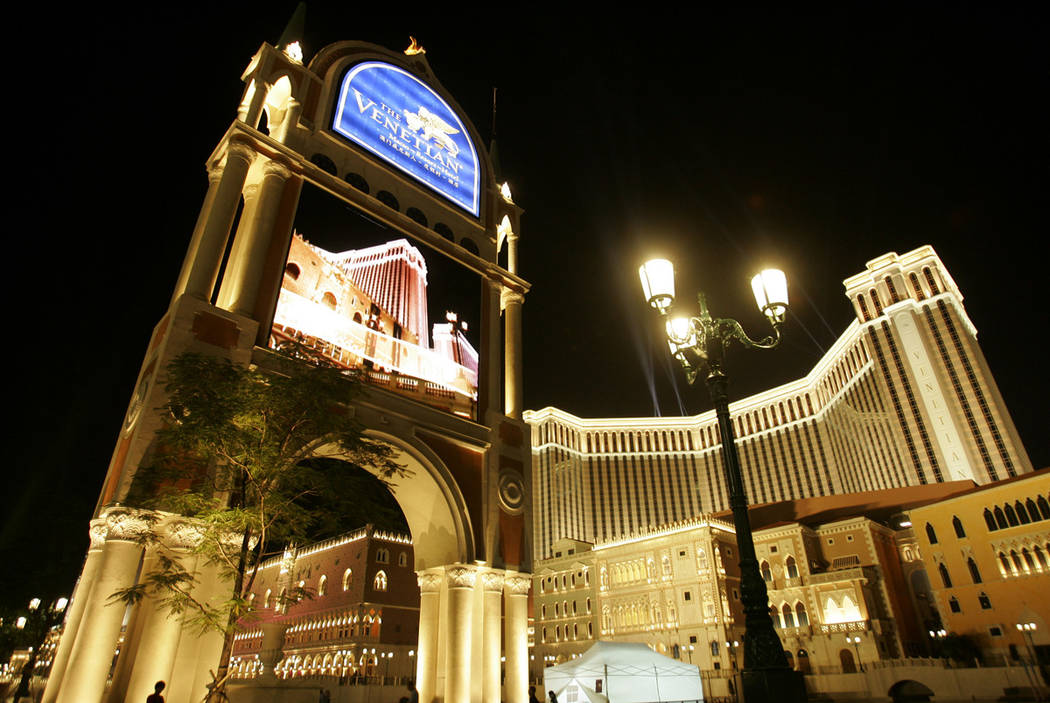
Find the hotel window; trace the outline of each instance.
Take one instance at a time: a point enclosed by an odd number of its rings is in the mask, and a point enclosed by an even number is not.
[[[377,563],[381,563],[384,564],[389,563],[389,552],[386,548],[381,548],[376,551],[376,555],[375,559]]]
[[[971,576],[973,583],[978,584],[983,583],[977,566],[973,558],[968,558],[967,563]]]
[[[926,523],[925,529],[928,540],[930,544],[937,544],[938,540],[935,531],[933,527],[930,523]]]
[[[771,569],[769,563],[765,561],[762,561],[760,569],[763,580],[767,582],[771,582],[772,578]]]
[[[789,556],[786,561],[785,564],[788,578],[799,578],[799,573],[795,559],[791,556]]]
[[[384,571],[380,570],[376,575],[374,581],[374,589],[378,591],[387,591],[388,581],[387,576]]]
[[[946,566],[942,563],[938,565],[938,571],[944,587],[947,588],[952,588],[952,582],[948,571]]]

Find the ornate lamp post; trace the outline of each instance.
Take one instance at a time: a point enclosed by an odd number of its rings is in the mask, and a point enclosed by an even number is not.
[[[68,602],[67,598],[61,597],[42,608],[40,598],[33,598],[28,605],[29,615],[20,617],[16,620],[15,627],[24,634],[29,643],[29,657],[22,670],[20,679],[13,698],[16,703],[20,698],[31,698],[30,682],[41,656],[43,647],[51,630],[60,623]],[[44,664],[49,667],[51,663],[48,659]]]
[[[786,279],[783,272],[774,269],[764,270],[752,279],[752,287],[758,306],[773,327],[773,334],[759,341],[751,340],[737,321],[712,317],[708,311],[705,294],[698,293],[699,314],[695,316],[670,315],[675,298],[673,265],[669,260],[657,259],[645,263],[639,271],[645,299],[664,318],[667,340],[671,353],[683,366],[689,383],[693,384],[702,370],[715,408],[740,557],[741,581],[741,597],[745,614],[744,663],[741,676],[744,699],[749,703],[774,700],[785,703],[807,700],[802,675],[790,668],[770,617],[766,585],[760,574],[748,512],[748,508],[728,406],[727,379],[723,366],[726,350],[731,342],[736,341],[746,348],[772,349],[779,344],[782,326],[788,307]]]
[[[1025,641],[1029,656],[1032,671],[1031,676],[1034,684],[1033,688],[1036,702],[1042,700],[1040,692],[1041,684],[1040,666],[1036,656],[1033,633],[1037,630],[1037,624],[1033,622],[1016,623],[1017,630],[1022,633],[1022,637]]]

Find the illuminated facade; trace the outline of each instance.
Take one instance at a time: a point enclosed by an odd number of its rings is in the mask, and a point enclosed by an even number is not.
[[[237,635],[232,665],[235,679],[252,679],[269,670],[282,679],[321,676],[332,677],[332,685],[348,683],[353,678],[375,683],[391,678],[403,681],[414,676],[414,659],[419,622],[419,588],[417,584],[411,540],[407,535],[389,534],[366,528],[268,560],[261,565],[249,597],[257,611],[242,623],[243,631]]]
[[[792,666],[805,673],[852,673],[864,663],[927,654],[924,613],[916,605],[928,591],[917,578],[918,596],[912,589],[911,569],[923,567],[903,513],[910,507],[963,493],[973,487],[972,481],[885,490],[875,497],[868,493],[773,503],[752,510],[756,553],[769,593],[771,615]],[[571,540],[555,542],[553,556],[537,561],[535,573],[533,670],[580,655],[596,640],[642,642],[659,652],[701,667],[708,695],[728,695],[729,681],[742,663],[739,646],[744,630],[735,531],[730,518],[706,515],[629,537],[592,544]]]
[[[865,271],[843,282],[858,316],[806,377],[730,404],[746,491],[751,504],[961,480],[985,483],[1031,472],[1031,466],[977,342],[976,332],[962,305],[962,296],[934,251],[928,245],[903,255],[888,254],[867,263]],[[601,543],[729,508],[714,410],[692,417],[583,419],[554,408],[525,413],[533,433],[534,500],[537,512],[536,556],[549,559],[555,541],[565,538]]]
[[[1050,666],[1050,544],[1050,468],[1035,473],[979,487],[935,503],[913,509],[909,512],[919,552],[933,592],[933,602],[945,631],[971,637],[991,662],[1037,659],[1044,666]],[[1017,625],[1036,624],[1034,629],[1018,630]]]

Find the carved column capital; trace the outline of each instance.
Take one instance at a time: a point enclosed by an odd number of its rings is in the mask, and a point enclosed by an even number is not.
[[[186,520],[171,520],[164,523],[157,531],[158,535],[165,546],[171,549],[188,551],[197,547],[203,539],[203,529],[198,525]]]
[[[128,508],[118,507],[109,509],[104,515],[107,529],[106,540],[138,541],[151,530],[152,526],[147,512]]]
[[[263,164],[262,171],[263,179],[272,176],[277,176],[283,180],[289,178],[292,174],[289,164],[270,158]]]
[[[503,573],[492,571],[487,571],[480,574],[483,588],[486,593],[492,592],[499,593],[503,591],[505,577]]]
[[[531,585],[531,577],[524,575],[507,575],[504,580],[505,586],[505,591],[510,595],[527,595]]]
[[[475,568],[464,565],[448,566],[445,571],[447,583],[450,588],[473,588],[477,580],[478,572]]]
[[[519,291],[509,288],[504,288],[501,292],[501,308],[507,308],[510,304],[521,305],[524,303],[524,295]]]
[[[105,542],[108,530],[105,519],[95,519],[90,522],[89,530],[90,544],[89,550],[101,550]]]
[[[417,580],[421,593],[431,593],[439,591],[443,578],[441,574],[430,571],[417,573]]]

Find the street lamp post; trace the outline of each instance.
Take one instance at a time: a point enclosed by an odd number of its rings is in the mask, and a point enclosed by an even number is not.
[[[765,270],[752,278],[752,287],[758,306],[773,328],[773,334],[759,341],[751,340],[737,321],[712,317],[708,311],[705,294],[698,293],[699,314],[695,316],[669,315],[675,298],[673,265],[669,260],[657,259],[645,263],[639,271],[646,300],[665,320],[665,330],[671,353],[683,366],[689,383],[693,384],[701,371],[706,372],[706,383],[715,408],[740,558],[741,580],[741,598],[745,615],[744,664],[741,675],[744,698],[748,703],[777,700],[785,703],[806,700],[804,684],[800,674],[790,668],[770,617],[766,585],[760,574],[748,512],[748,506],[728,406],[728,380],[723,368],[725,353],[730,343],[736,341],[746,348],[772,349],[779,344],[782,325],[788,308],[786,278],[780,270]]]
[[[1039,665],[1035,653],[1033,632],[1037,630],[1037,626],[1035,622],[1016,623],[1017,631],[1021,632],[1028,652],[1032,671],[1031,676],[1034,686],[1035,701],[1041,701],[1042,697],[1040,691],[1041,686],[1040,683],[1041,675]]]
[[[35,669],[43,647],[52,628],[59,624],[69,600],[63,596],[42,608],[40,598],[33,598],[28,605],[29,616],[19,617],[16,621],[15,627],[19,630],[24,632],[29,642],[29,657],[24,667],[13,699],[15,703],[24,697],[29,698],[31,694],[30,689],[30,682]]]
[[[846,638],[847,642],[853,644],[856,654],[858,668],[860,672],[864,672],[865,670],[859,654],[859,644],[861,640],[860,636],[853,636],[847,635]]]

